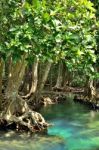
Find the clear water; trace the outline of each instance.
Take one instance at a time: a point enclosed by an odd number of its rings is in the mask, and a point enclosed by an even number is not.
[[[99,112],[95,112],[82,105],[78,104],[75,104],[70,100],[64,104],[51,105],[43,108],[41,112],[45,117],[48,121],[54,124],[54,126],[51,126],[48,130],[48,135],[41,135],[35,134],[36,135],[25,134],[27,133],[22,134],[16,133],[11,131],[7,133],[0,133],[0,150],[99,150]]]

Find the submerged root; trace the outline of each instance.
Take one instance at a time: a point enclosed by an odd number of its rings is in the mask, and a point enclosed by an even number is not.
[[[45,120],[41,114],[37,112],[33,111],[28,107],[27,103],[23,99],[18,96],[16,101],[11,101],[6,110],[7,111],[3,113],[0,119],[0,127],[5,126],[5,128],[8,128],[14,125],[14,128],[17,130],[27,130],[32,132],[39,131],[44,131],[49,125]]]
[[[16,125],[16,129],[19,130],[21,129],[19,128],[28,130],[32,132],[39,131],[41,131],[47,128],[48,124],[46,123],[44,119],[41,115],[41,114],[38,113],[30,110],[30,111],[25,113],[22,115],[18,117],[17,117],[14,115],[13,115],[9,118],[5,117],[5,119],[7,122],[8,127],[10,124],[15,123]]]

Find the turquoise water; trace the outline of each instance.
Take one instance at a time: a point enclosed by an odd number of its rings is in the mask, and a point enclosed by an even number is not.
[[[31,135],[28,133],[23,133],[25,134],[20,133],[16,133],[12,131],[11,131],[7,133],[0,133],[0,150],[99,150],[99,112],[95,112],[91,110],[90,110],[86,107],[77,103],[76,104],[70,100],[63,104],[60,104],[52,105],[42,108],[41,112],[48,122],[55,124],[48,129],[48,134],[46,135],[42,135],[34,134],[36,135]]]

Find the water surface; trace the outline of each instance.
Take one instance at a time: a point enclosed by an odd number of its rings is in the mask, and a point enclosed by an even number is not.
[[[50,122],[54,124],[54,126],[53,126],[48,129],[48,135],[42,135],[34,134],[36,135],[31,135],[27,133],[21,134],[23,133],[16,133],[12,131],[4,133],[0,132],[0,150],[99,150],[99,112],[95,112],[91,110],[90,110],[86,107],[77,103],[76,104],[70,100],[63,104],[50,105],[46,107],[42,108],[41,112],[48,122]]]

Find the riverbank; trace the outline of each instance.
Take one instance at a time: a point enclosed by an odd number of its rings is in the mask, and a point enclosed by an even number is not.
[[[95,103],[88,100],[84,99],[84,92],[83,88],[77,88],[69,87],[67,91],[65,90],[64,92],[61,88],[60,92],[59,89],[55,89],[52,91],[44,91],[42,92],[42,96],[39,103],[35,105],[33,102],[33,105],[30,101],[30,103],[28,103],[30,109],[25,116],[22,116],[24,120],[23,120],[26,124],[27,125],[23,124],[22,120],[20,120],[21,117],[18,118],[20,119],[15,122],[11,120],[7,124],[7,121],[3,119],[0,120],[0,130],[14,130],[23,132],[25,131],[36,132],[43,133],[41,132],[47,133],[48,126],[52,125],[50,124],[49,124],[45,121],[46,119],[42,117],[43,116],[39,113],[36,112],[40,112],[39,110],[43,107],[47,107],[48,105],[59,104],[64,104],[68,99],[72,99],[75,103],[79,103],[85,105],[91,110],[98,110],[99,108],[99,107],[98,103]],[[27,123],[28,123],[29,111],[30,113],[30,115],[34,115],[32,113],[35,113],[35,118],[33,119],[37,120],[38,123],[36,124],[34,123],[30,124],[29,129]],[[28,102],[28,99],[26,99],[24,100]],[[30,111],[31,110],[31,112]]]

